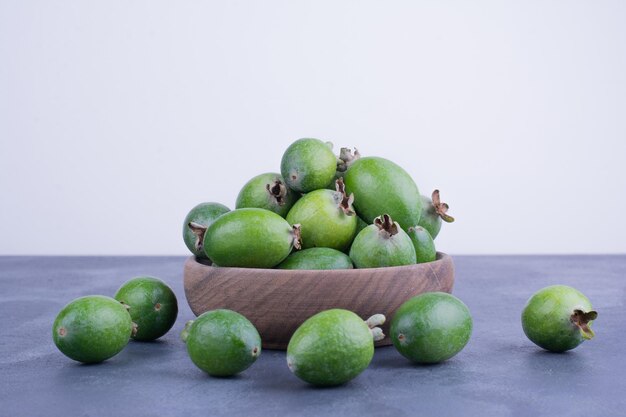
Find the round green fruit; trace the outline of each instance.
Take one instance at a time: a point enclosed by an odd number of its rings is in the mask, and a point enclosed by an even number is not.
[[[232,211],[221,216],[209,226],[204,236],[204,248],[207,256],[216,264],[223,267],[272,268],[284,260],[289,254],[294,246],[297,250],[300,246],[300,230],[299,225],[290,226],[288,222],[277,214],[268,210],[256,208],[244,208]]]
[[[522,313],[522,327],[527,337],[535,344],[547,350],[555,352],[562,352],[573,349],[584,341],[593,338],[594,334],[591,328],[591,322],[597,318],[597,312],[593,310],[591,303],[586,296],[579,291],[571,287],[563,285],[554,285],[542,289],[535,293],[528,301]]]
[[[462,350],[468,342],[471,336],[473,323],[469,310],[465,304],[457,298],[449,294],[440,292],[434,292],[424,294],[414,297],[402,304],[393,317],[390,330],[392,342],[397,350],[408,359],[417,363],[436,363],[444,361],[452,357]]]
[[[357,235],[352,244],[349,255],[353,262],[356,268],[371,268],[397,266],[415,264],[416,262],[416,251],[411,239],[389,215],[386,214],[375,219],[373,224],[366,227]]]
[[[196,256],[200,258],[207,258],[203,248],[203,242],[204,230],[216,219],[223,214],[231,210],[222,204],[210,202],[201,203],[194,207],[186,216],[183,225],[183,240],[188,249]]]
[[[352,269],[353,265],[351,259],[345,254],[337,250],[330,248],[324,248],[323,247],[306,249],[292,253],[281,263],[277,267],[278,269],[319,270],[342,269]]]
[[[345,174],[346,192],[354,194],[355,200],[354,205],[358,215],[371,225],[376,217],[386,213],[396,220],[404,230],[419,223],[422,203],[418,188],[413,180],[405,170],[391,161],[377,157],[366,157],[355,160]]]
[[[136,333],[132,336],[135,340],[144,341],[150,341],[155,340],[167,333],[175,323],[178,312],[177,300],[173,291],[162,281],[153,277],[144,276],[134,278],[126,282],[116,293],[115,299],[127,306],[132,320],[137,326]]]
[[[321,386],[328,386],[339,385],[351,380],[365,370],[371,361],[374,353],[374,340],[379,340],[383,338],[382,332],[378,326],[384,323],[384,315],[375,315],[366,322],[352,312],[340,309],[331,309],[316,314],[305,321],[294,333],[288,345],[287,352],[287,363],[290,370],[301,379],[311,384]]]
[[[421,263],[436,261],[436,251],[434,242],[428,231],[424,228],[420,226],[409,227],[408,232],[407,232],[414,246],[416,254],[416,263]]]
[[[289,146],[283,155],[281,163],[281,173],[289,188],[301,193],[307,193],[319,189],[325,188],[331,184],[335,176],[337,168],[337,158],[332,151],[332,145],[317,139],[308,138],[304,138],[296,141]]]
[[[197,367],[211,375],[223,377],[238,374],[251,366],[261,354],[261,339],[259,333],[251,322],[242,315],[231,310],[221,309],[205,312],[195,320],[189,321],[186,325],[181,337],[186,344],[188,353],[192,361]]]
[[[126,308],[113,298],[95,295],[82,297],[74,300],[63,308],[55,319],[52,330],[54,343],[61,352],[71,359],[85,363],[94,363],[101,362],[114,356],[126,346],[133,331],[133,324]]]
[[[236,208],[262,208],[274,212],[284,218],[287,214],[293,205],[299,199],[299,194],[287,187],[283,178],[280,174],[274,173],[266,173],[257,176],[248,181],[241,190],[238,195],[236,202]]]
[[[440,199],[440,194],[439,190],[434,190],[432,194],[432,200],[425,196],[421,196],[422,208],[420,219],[418,224],[426,229],[430,234],[433,240],[436,238],[440,231],[442,224],[442,220],[448,223],[454,222],[454,218],[447,214],[449,207],[446,203],[442,203]]]
[[[347,251],[355,235],[357,224],[357,217],[352,207],[353,197],[345,194],[343,180],[339,178],[336,182],[336,191],[324,189],[313,191],[305,195],[292,207],[286,218],[287,222],[291,224],[299,224],[301,228],[302,244],[303,248],[326,247],[343,251]]]

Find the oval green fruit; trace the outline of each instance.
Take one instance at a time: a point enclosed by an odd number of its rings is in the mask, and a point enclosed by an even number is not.
[[[183,225],[183,239],[185,244],[192,254],[199,258],[207,258],[203,248],[203,244],[204,232],[209,225],[216,219],[223,214],[230,211],[229,208],[219,203],[209,202],[205,202],[197,205],[189,212],[185,218]]]
[[[426,229],[430,234],[433,240],[436,238],[440,231],[442,224],[442,220],[448,223],[454,222],[454,218],[447,214],[449,207],[447,204],[440,201],[440,194],[439,190],[434,190],[432,194],[432,199],[422,195],[421,197],[422,205],[422,210],[419,222],[418,224]]]
[[[352,312],[340,309],[331,309],[316,314],[305,321],[296,331],[290,340],[287,350],[287,363],[290,370],[301,379],[313,385],[324,386],[340,385],[356,377],[367,368],[374,354],[374,339],[373,332],[365,321]],[[379,315],[383,319],[373,324],[378,325],[384,323],[384,316]]]
[[[428,231],[424,228],[420,226],[415,226],[409,228],[407,233],[413,243],[416,254],[416,263],[421,263],[436,261],[436,251],[434,242]]]
[[[281,263],[277,267],[278,269],[317,270],[344,269],[352,269],[353,265],[351,259],[345,254],[337,250],[330,248],[314,248],[306,249],[292,253]]]
[[[293,190],[302,193],[307,193],[319,189],[325,188],[331,184],[335,176],[337,168],[337,158],[333,153],[332,148],[329,144],[317,139],[308,138],[304,138],[296,141],[289,146],[283,155],[281,162],[281,173],[287,184]]]
[[[175,323],[178,312],[178,306],[175,294],[164,282],[154,277],[144,276],[134,278],[126,282],[117,292],[115,296],[116,300],[128,306],[128,310],[132,320],[137,326],[137,332],[132,336],[135,340],[144,341],[150,341],[155,340],[167,333]]]
[[[421,197],[417,186],[408,173],[398,165],[386,159],[377,157],[364,157],[354,161],[344,175],[347,193],[354,193],[355,201],[354,205],[358,215],[364,220],[371,224],[375,218],[385,213],[389,214],[405,230],[419,223],[421,212]]]
[[[94,363],[101,362],[114,356],[126,346],[133,330],[133,324],[126,308],[120,303],[114,299],[109,297],[95,295],[78,298],[66,305],[57,316],[54,322],[52,331],[54,343],[61,352],[71,359],[85,363]]]
[[[293,205],[299,199],[299,194],[287,187],[283,178],[280,174],[274,173],[266,173],[257,176],[248,181],[243,187],[239,193],[236,202],[236,208],[262,208],[274,212],[284,218],[287,214]]]
[[[313,191],[305,195],[292,207],[286,218],[287,222],[291,224],[299,224],[301,228],[302,248],[327,247],[343,251],[347,251],[355,235],[357,224],[357,217],[352,206],[353,196],[346,196],[342,178],[336,181],[336,191],[324,189]]]
[[[231,310],[221,309],[205,312],[196,319],[187,323],[181,337],[185,341],[190,358],[197,367],[211,375],[223,377],[238,374],[251,366],[261,354],[261,338],[253,324],[244,316]]]
[[[371,268],[397,266],[416,264],[416,251],[411,239],[398,224],[391,219],[391,217],[386,214],[375,219],[373,224],[366,227],[357,235],[352,244],[349,255],[353,262],[356,268]]]
[[[395,347],[403,356],[416,363],[436,363],[444,361],[452,357],[462,350],[469,341],[472,331],[473,323],[469,310],[465,304],[457,298],[449,294],[440,292],[434,292],[424,294],[414,297],[402,304],[393,317],[390,330],[391,339]]]
[[[290,226],[287,221],[275,213],[264,209],[254,208],[244,208],[232,211],[221,216],[210,225],[204,236],[204,247],[206,254],[213,262],[222,267],[272,268],[284,260],[289,254],[293,247],[299,248],[299,225]]]
[[[547,350],[555,352],[562,352],[573,349],[586,340],[593,338],[594,334],[591,328],[591,322],[597,318],[597,312],[593,310],[592,306],[588,298],[579,291],[571,287],[563,285],[554,285],[542,289],[535,293],[528,301],[522,313],[522,327],[527,337],[535,344]]]

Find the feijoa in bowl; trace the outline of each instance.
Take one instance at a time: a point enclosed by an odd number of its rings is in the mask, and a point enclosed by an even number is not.
[[[454,282],[454,265],[449,255],[438,252],[435,261],[410,265],[379,268],[320,270],[292,270],[225,267],[212,266],[208,260],[200,260],[195,257],[188,258],[184,267],[184,286],[187,300],[192,310],[197,316],[207,311],[217,309],[228,309],[236,311],[250,320],[260,333],[264,349],[286,349],[292,334],[308,318],[321,311],[337,308],[352,311],[364,319],[379,313],[392,318],[396,310],[406,301],[419,294],[427,292],[451,292]],[[388,336],[376,343],[377,346],[392,344]],[[385,335],[389,335],[389,322],[382,329]]]

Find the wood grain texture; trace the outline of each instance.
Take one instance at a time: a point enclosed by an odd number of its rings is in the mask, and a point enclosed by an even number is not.
[[[184,287],[187,300],[194,314],[199,315],[209,310],[223,308],[234,310],[246,316],[257,328],[262,338],[264,349],[286,349],[291,336],[300,324],[309,317],[321,311],[333,308],[341,308],[353,311],[364,319],[380,312],[387,317],[387,322],[383,327],[384,334],[388,334],[390,320],[399,306],[411,297],[426,292],[438,291],[451,292],[454,281],[454,266],[450,255],[438,253],[436,262],[397,267],[347,270],[286,270],[215,267],[198,262],[194,257],[187,258],[184,268]],[[375,344],[379,346],[392,344],[387,337]]]

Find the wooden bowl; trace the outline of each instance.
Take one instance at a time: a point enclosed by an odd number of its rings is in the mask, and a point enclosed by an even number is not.
[[[387,322],[383,327],[384,334],[388,334],[390,321],[398,307],[404,302],[417,294],[436,291],[451,292],[454,281],[454,267],[451,256],[438,252],[436,262],[397,267],[343,270],[286,270],[216,267],[198,262],[194,257],[187,258],[184,268],[184,287],[187,300],[194,314],[199,315],[209,310],[223,308],[234,310],[244,315],[255,325],[261,336],[264,349],[286,349],[291,336],[301,323],[317,312],[333,308],[340,308],[351,310],[364,319],[380,312],[387,317]],[[375,344],[379,346],[391,344],[391,340],[387,337]]]

